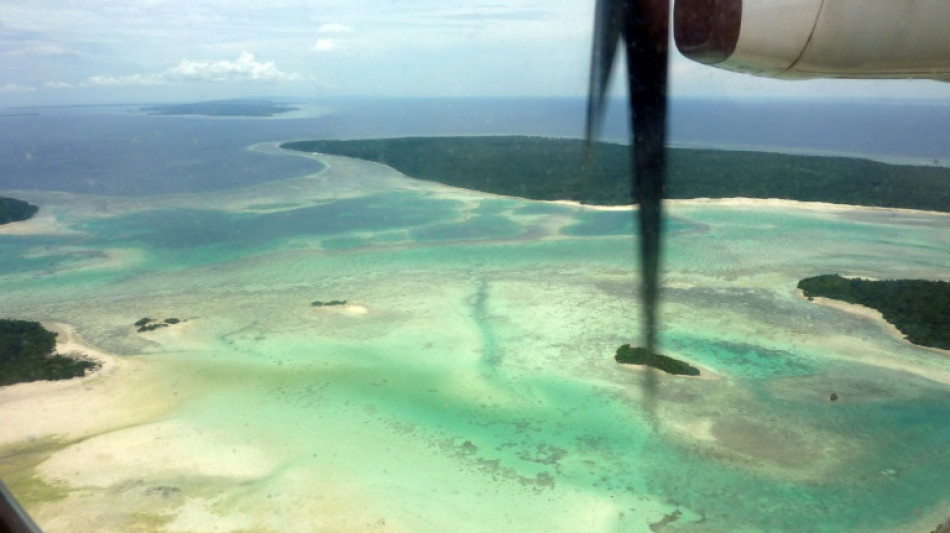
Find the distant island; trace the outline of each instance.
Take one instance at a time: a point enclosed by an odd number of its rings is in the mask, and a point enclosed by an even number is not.
[[[700,370],[697,368],[684,362],[662,354],[654,354],[651,362],[647,360],[647,350],[642,347],[633,347],[629,344],[624,344],[618,348],[615,354],[615,359],[618,363],[640,365],[647,365],[673,375],[700,376]]]
[[[0,197],[0,224],[4,224],[12,222],[20,221],[29,219],[38,211],[39,207],[17,199],[4,197]]]
[[[95,370],[101,366],[97,362],[75,358],[55,353],[56,343],[56,334],[45,329],[37,322],[9,319],[0,319],[0,386],[9,385],[16,383],[46,380],[60,380],[84,376],[86,371]]]
[[[630,203],[631,194],[629,146],[595,142],[589,172],[583,169],[584,142],[575,139],[511,136],[486,136],[482,137],[433,137],[338,141],[324,140],[288,142],[281,145],[284,149],[311,153],[315,152],[353,157],[386,164],[411,177],[485,192],[539,200],[570,200],[593,205],[624,205]],[[770,198],[950,212],[950,168],[888,164],[853,158],[780,154],[775,153],[702,149],[671,148],[668,152],[669,174],[665,197],[672,199],[745,197],[750,198]]]
[[[233,100],[222,100],[193,103],[158,105],[141,108],[141,111],[151,115],[193,115],[227,117],[269,117],[299,109],[295,107],[266,100],[251,100],[235,99]]]
[[[921,280],[889,280],[875,281],[857,278],[845,278],[835,273],[803,279],[797,284],[806,298],[824,297],[873,308],[881,313],[886,321],[894,326],[912,343],[923,346],[950,350],[950,282]]]

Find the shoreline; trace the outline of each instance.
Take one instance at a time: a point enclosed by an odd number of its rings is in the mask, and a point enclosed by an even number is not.
[[[133,412],[141,406],[121,407],[112,396],[117,388],[127,376],[135,377],[142,366],[142,361],[122,357],[94,347],[82,339],[73,326],[64,323],[42,322],[44,327],[57,334],[56,353],[71,356],[78,353],[84,358],[98,362],[102,366],[84,376],[63,380],[23,382],[0,387],[0,419],[4,420],[4,430],[0,436],[0,448],[47,438],[66,440],[81,438],[120,424],[121,413],[125,411]],[[82,406],[82,410],[76,413],[76,406]]]
[[[42,204],[41,211],[29,219],[0,225],[0,235],[47,236],[67,236],[84,234],[70,226],[73,219],[95,219],[120,215],[140,210],[169,208],[169,203],[176,203],[188,208],[208,208],[206,198],[215,197],[212,209],[235,212],[247,211],[262,201],[275,201],[273,191],[275,184],[284,184],[300,196],[301,187],[308,190],[314,187],[314,178],[326,178],[334,173],[334,165],[328,158],[354,159],[347,157],[280,148],[282,144],[294,141],[265,141],[246,146],[247,150],[273,155],[305,157],[316,161],[323,166],[315,172],[305,175],[227,189],[197,193],[171,193],[141,196],[103,196],[44,190],[0,190],[0,194],[26,198],[29,202]],[[839,214],[857,212],[950,217],[950,212],[932,210],[795,200],[779,198],[751,198],[738,196],[721,198],[664,199],[664,204],[671,208],[685,207],[760,208],[794,209],[829,214]],[[613,205],[589,204],[567,199],[542,200],[482,191],[409,176],[383,164],[355,158],[366,164],[380,165],[397,173],[400,179],[491,198],[507,198],[598,211],[632,211],[638,209],[636,204]],[[99,209],[92,213],[74,209],[70,204],[77,198],[95,200]],[[284,211],[287,207],[269,209],[253,209],[254,213]],[[313,205],[312,201],[297,206]]]
[[[701,198],[665,200],[672,206],[695,206],[734,207],[767,207],[800,209],[819,212],[848,212],[858,210],[864,210],[880,212],[911,214],[920,214],[950,216],[950,212],[892,207],[871,206],[855,204],[840,204],[825,202],[804,201],[778,198],[761,198],[732,197],[728,198]]]
[[[664,199],[664,204],[673,207],[765,207],[806,210],[827,213],[849,212],[859,210],[907,214],[920,214],[946,216],[950,217],[949,212],[891,207],[870,206],[853,204],[841,204],[773,198],[728,197],[723,198]],[[526,200],[600,211],[633,211],[638,209],[637,204],[617,205],[609,205],[587,204],[572,200]]]
[[[894,325],[886,320],[881,312],[875,309],[859,304],[855,304],[821,296],[816,296],[809,300],[804,294],[801,289],[797,289],[797,294],[801,299],[810,303],[815,303],[827,307],[843,311],[853,315],[872,320],[876,323],[893,338],[913,347],[943,351],[937,348],[932,348],[915,344],[907,340],[905,335]]]
[[[0,432],[0,473],[23,508],[44,531],[153,531],[160,522],[178,526],[175,531],[207,531],[223,520],[246,520],[240,513],[236,518],[218,512],[219,494],[239,494],[234,485],[261,482],[274,473],[287,458],[268,449],[181,419],[176,412],[198,389],[180,385],[181,377],[144,355],[125,356],[99,349],[85,341],[71,324],[44,321],[42,326],[57,333],[56,351],[63,354],[80,353],[103,364],[98,371],[67,380],[25,382],[0,387],[0,416],[5,431]],[[254,530],[259,523],[251,520],[237,529]]]
[[[806,297],[801,289],[796,289],[796,296],[802,301],[810,304],[812,303],[847,313],[855,316],[873,321],[889,336],[907,346],[944,356],[950,356],[950,350],[919,345],[911,342],[906,337],[899,329],[884,318],[881,312],[869,307],[823,297],[814,297],[811,301]],[[950,386],[950,372],[931,369],[922,369],[911,362],[902,361],[898,358],[888,359],[877,357],[872,357],[862,362],[878,366],[913,373],[930,380],[945,384]]]
[[[0,224],[0,235],[23,236],[43,235],[44,236],[69,236],[82,234],[80,232],[70,229],[62,223],[52,214],[47,213],[42,215],[38,214],[28,219],[24,220]]]
[[[886,320],[881,312],[873,308],[859,304],[855,304],[835,299],[817,296],[810,300],[806,297],[801,289],[797,289],[797,294],[801,300],[811,303],[814,303],[847,312],[851,314],[870,319],[881,325],[886,332],[895,339],[915,348],[923,349],[950,356],[950,350],[935,347],[916,344],[908,340],[905,335],[894,325]]]
[[[357,137],[338,139],[298,139],[255,144],[252,149],[268,143],[268,149],[290,154],[313,158],[324,163],[323,156],[332,156],[347,157],[386,166],[398,172],[406,178],[482,194],[577,207],[591,208],[596,210],[615,211],[635,209],[635,204],[611,205],[589,204],[567,199],[545,200],[484,191],[434,180],[415,177],[404,173],[400,170],[381,162],[347,156],[289,148],[284,148],[283,144],[323,141],[350,142],[411,139],[422,138],[444,139],[490,137],[522,137],[565,140],[576,140],[571,136],[533,135],[521,136],[485,134],[477,135],[445,135],[374,137]],[[672,205],[706,205],[741,206],[766,205],[772,207],[797,207],[846,210],[854,208],[862,208],[895,212],[920,213],[950,215],[950,211],[940,211],[902,207],[889,207],[796,200],[780,198],[750,198],[738,196],[736,197],[712,198],[705,197],[676,199],[665,198],[663,202]],[[864,160],[882,164],[904,166],[896,161],[882,161],[867,157],[856,157],[834,154],[800,154],[789,152],[766,150],[709,147],[703,148],[680,146],[671,146],[670,148],[694,149],[717,151],[762,153],[808,157],[843,157],[847,159]],[[946,165],[907,165],[941,168],[950,168],[950,160]]]
[[[84,339],[70,323],[43,321],[42,326],[57,334],[55,353],[70,356],[74,355],[97,362],[102,366],[84,376],[63,380],[49,380],[18,383],[0,387],[0,420],[4,420],[4,431],[0,433],[0,450],[15,448],[24,443],[32,443],[47,439],[68,443],[124,428],[150,423],[164,417],[186,398],[168,391],[168,378],[144,355],[121,355],[97,348]]]

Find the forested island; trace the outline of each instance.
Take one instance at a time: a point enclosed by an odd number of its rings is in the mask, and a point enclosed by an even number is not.
[[[806,298],[824,297],[873,308],[880,312],[885,320],[896,327],[911,342],[918,345],[950,350],[950,282],[921,280],[887,280],[875,281],[857,278],[845,278],[835,273],[803,279],[797,284]]]
[[[584,142],[575,139],[511,136],[486,136],[482,137],[435,137],[337,141],[324,140],[288,142],[280,146],[289,150],[347,156],[386,164],[411,177],[492,193],[541,200],[569,200],[598,205],[622,205],[630,203],[630,155],[628,146],[595,142],[589,169],[584,170]],[[950,212],[950,168],[888,164],[853,158],[703,149],[670,148],[668,152],[669,172],[665,196],[671,199],[744,197],[749,198],[770,198]]]
[[[311,307],[324,307],[341,306],[345,306],[348,302],[345,300],[338,300],[322,301],[319,300],[311,302]]]
[[[151,331],[180,323],[182,321],[176,317],[167,318],[162,321],[158,321],[154,318],[144,317],[134,323],[133,326],[137,328],[137,332],[141,333]]]
[[[220,100],[195,103],[158,105],[141,108],[142,112],[153,115],[195,115],[225,117],[269,117],[299,109],[295,107],[265,100],[250,100],[236,99],[234,100]]]
[[[97,369],[100,365],[93,361],[78,359],[56,353],[56,334],[45,329],[37,322],[9,319],[0,319],[0,386],[23,382],[68,379],[85,375],[86,371]]]
[[[615,354],[615,360],[620,363],[624,364],[647,365],[673,375],[699,376],[701,371],[697,368],[687,363],[662,354],[654,354],[651,361],[647,359],[647,350],[642,347],[633,347],[629,344],[624,344],[618,348]]]
[[[12,222],[20,221],[29,219],[38,211],[38,207],[27,202],[12,198],[0,197],[0,224],[4,224]]]

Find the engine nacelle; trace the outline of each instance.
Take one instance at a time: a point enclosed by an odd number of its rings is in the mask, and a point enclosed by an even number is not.
[[[716,67],[768,77],[797,79],[808,78],[911,78],[950,79],[950,0],[676,0],[674,8],[674,36],[678,50],[687,58]]]

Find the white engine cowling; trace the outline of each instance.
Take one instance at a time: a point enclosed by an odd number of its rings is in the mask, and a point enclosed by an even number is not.
[[[716,67],[763,76],[782,78],[911,78],[950,79],[950,0],[675,0],[673,27],[677,47],[685,57]]]

